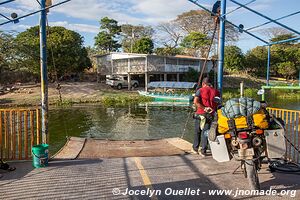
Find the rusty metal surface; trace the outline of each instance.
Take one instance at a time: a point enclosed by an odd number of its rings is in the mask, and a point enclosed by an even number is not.
[[[180,155],[184,154],[191,149],[191,144],[179,138],[169,138],[171,139],[149,140],[125,141],[113,141],[107,140],[87,139],[87,140],[83,148],[78,157],[79,158],[109,158],[134,157],[138,156],[138,157],[161,156]]]
[[[53,159],[76,159],[80,152],[83,148],[86,140],[85,138],[74,137],[70,137],[67,142],[52,158]]]

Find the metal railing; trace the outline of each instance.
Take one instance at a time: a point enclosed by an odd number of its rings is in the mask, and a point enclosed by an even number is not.
[[[299,136],[300,130],[300,111],[283,109],[275,108],[268,108],[269,112],[277,117],[281,118],[285,122],[286,136],[285,134],[286,144],[286,158],[292,161],[299,163],[300,159],[300,155],[299,151],[300,147],[300,140]]]
[[[31,150],[32,146],[41,143],[40,120],[40,109],[0,109],[0,158],[6,160],[25,160],[31,158]]]

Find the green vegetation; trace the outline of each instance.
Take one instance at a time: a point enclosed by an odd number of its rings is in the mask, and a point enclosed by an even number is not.
[[[123,51],[127,53],[133,53],[131,52],[139,53],[132,47],[138,48],[139,45],[137,43],[138,41],[142,42],[140,40],[143,38],[147,38],[152,41],[148,43],[152,43],[154,42],[150,39],[152,38],[154,33],[154,29],[150,26],[146,26],[138,25],[137,26],[129,24],[124,24],[122,25],[121,26],[122,36],[121,43]],[[151,50],[147,49],[146,53],[151,52],[153,51],[153,47],[149,49]]]
[[[14,38],[11,34],[0,31],[0,75],[0,82],[1,82],[8,79],[7,78],[4,73],[7,71],[14,71],[17,69],[16,56],[17,58],[16,48],[17,46],[15,42],[14,43]]]
[[[280,99],[285,100],[283,99],[296,100],[300,100],[300,90],[285,90],[275,89],[277,90],[272,90],[266,91],[266,95],[267,97],[265,98],[271,97],[275,99]]]
[[[121,31],[121,26],[119,26],[117,21],[113,19],[107,18],[109,17],[105,17],[100,20],[100,31],[98,34],[95,38],[95,45],[97,49],[101,50],[105,53],[107,53],[111,51],[117,51],[121,46],[118,42],[117,37],[120,35]]]
[[[224,101],[228,100],[232,98],[239,98],[240,96],[240,91],[239,89],[235,89],[231,88],[232,89],[226,88],[223,91],[223,97]],[[261,98],[258,94],[257,96],[258,89],[253,89],[249,88],[244,90],[244,96],[253,98],[257,100],[260,100]]]
[[[118,51],[122,47],[124,52],[136,53],[151,54],[154,48],[153,40],[151,38],[153,34],[154,30],[149,26],[145,27],[141,25],[136,26],[128,24],[125,24],[120,26],[116,20],[108,18],[109,17],[105,17],[100,20],[100,31],[95,38],[95,45],[98,50],[103,53],[107,53],[113,51]]]
[[[135,42],[132,48],[132,52],[136,53],[147,54],[151,54],[153,52],[154,46],[152,39],[151,39],[147,37],[144,37],[140,39]]]
[[[300,100],[300,91],[298,90],[293,91],[289,90],[267,90],[266,93],[266,99],[281,100],[287,99],[290,100]],[[231,88],[232,89],[226,88],[223,91],[223,97],[224,101],[225,101],[232,98],[239,98],[240,96],[240,90]],[[245,96],[253,98],[257,100],[261,100],[261,96],[257,94],[258,90],[259,89],[248,88],[244,90],[244,96]]]
[[[139,103],[150,102],[152,101],[152,98],[143,96],[121,96],[117,95],[119,96],[107,96],[103,97],[101,102],[105,105],[108,106],[124,106],[126,105]]]
[[[180,45],[184,48],[186,53],[192,56],[199,56],[199,52],[201,52],[200,55],[205,56],[203,55],[207,55],[207,54],[203,48],[205,45],[207,47],[210,43],[210,41],[207,36],[207,35],[200,32],[194,32],[196,31],[189,33],[188,35],[184,37]],[[202,52],[200,51],[203,50]]]
[[[91,103],[100,103],[106,106],[123,106],[131,104],[143,103],[147,102],[151,102],[153,99],[149,97],[141,96],[136,93],[118,92],[117,93],[113,92],[103,92],[103,95],[100,97],[88,98],[80,99],[75,99],[63,98],[61,102],[59,99],[54,99],[50,101],[50,104],[53,105],[61,107],[66,107],[74,105],[72,104]]]
[[[253,75],[265,77],[267,69],[266,67],[267,61],[267,48],[265,47],[258,46],[248,51],[245,55],[245,67],[244,69],[248,74]]]
[[[30,28],[23,32],[22,32],[15,36],[12,34],[0,32],[0,76],[0,80],[2,83],[6,83],[18,81],[29,81],[38,80],[40,70],[39,27],[35,26]],[[48,57],[47,61],[48,69],[48,75],[50,80],[54,80],[62,76],[80,72],[87,68],[91,67],[91,63],[87,51],[83,45],[83,38],[76,32],[66,29],[63,27],[47,27],[47,51]]]
[[[273,76],[279,77],[283,77],[287,80],[292,79],[297,79],[299,74],[300,66],[300,44],[297,40],[289,42],[280,44],[273,45],[271,48],[271,56],[270,71]],[[239,73],[242,72],[261,77],[266,77],[267,53],[267,47],[255,47],[247,52],[245,55],[241,54],[235,58],[232,56],[229,58],[235,62],[226,64],[226,49],[225,52],[225,64],[227,69],[235,68]],[[281,41],[279,40],[293,38],[296,36],[293,34],[283,34],[277,35],[270,39],[271,42]],[[245,61],[244,68],[240,68],[236,67],[236,63],[243,63],[243,56]]]
[[[200,76],[199,72],[192,68],[189,68],[188,72],[184,75],[183,80],[189,82],[198,82],[199,74]]]
[[[245,59],[241,49],[236,46],[226,46],[225,49],[224,67],[228,72],[236,72],[243,71],[244,69],[245,63]]]
[[[183,54],[183,49],[181,48],[164,47],[163,47],[158,47],[160,48],[156,48],[154,51],[155,54],[162,56],[173,56]]]
[[[150,54],[154,52],[155,54],[164,56],[181,54],[197,56],[205,56],[214,30],[214,19],[210,14],[205,11],[199,10],[192,10],[178,15],[175,19],[161,24],[157,27],[139,25],[121,24],[117,21],[111,18],[105,17],[100,20],[100,30],[98,34],[95,38],[95,46],[87,48],[83,47],[83,38],[80,34],[62,27],[47,27],[48,78],[53,82],[58,77],[69,76],[80,73],[92,66],[91,59],[93,55],[107,53],[111,51],[119,51]],[[40,63],[39,56],[39,27],[35,26],[20,33],[13,33],[0,31],[0,83],[26,82],[33,81],[38,82],[39,78]],[[254,77],[266,77],[267,51],[267,47],[255,47],[244,54],[237,46],[230,45],[225,47],[225,71],[230,74],[247,75]],[[298,78],[300,67],[300,43],[296,40],[286,43],[273,45],[271,48],[271,75],[274,77],[281,77],[287,80],[293,80]],[[96,98],[80,100],[67,99],[58,103],[56,99],[49,103],[61,105],[70,105],[73,103],[96,102],[119,103],[143,101],[136,95],[128,94],[118,97],[119,92],[106,91],[100,98]],[[224,98],[235,97],[239,95],[238,90],[225,89],[228,88],[238,88],[239,79],[224,81]],[[245,90],[246,95],[255,97],[257,91],[263,83],[249,78],[249,80],[244,80],[250,89]],[[226,31],[226,40],[231,43],[238,40],[239,34],[235,28],[227,24]],[[270,37],[270,41],[274,42],[295,37],[295,35],[290,33],[282,33],[278,34],[274,34]],[[190,70],[184,76],[184,81],[198,81],[199,73],[194,70]],[[295,92],[291,94],[287,95],[287,91],[276,92],[276,98],[299,98],[299,92]],[[157,48],[153,49],[156,43]]]

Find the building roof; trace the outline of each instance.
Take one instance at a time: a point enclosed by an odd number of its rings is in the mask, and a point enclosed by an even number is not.
[[[178,58],[182,58],[195,59],[206,59],[201,57],[197,57],[186,55],[175,55],[177,56],[172,56]],[[209,60],[210,60],[210,59],[209,58]]]
[[[153,54],[143,54],[133,53],[115,52],[111,52],[106,54],[100,55],[95,55],[95,57],[101,57],[111,55],[120,56],[119,58],[115,58],[115,59],[119,59],[136,58],[140,58],[149,56],[158,57],[174,58],[185,59],[203,60],[205,60],[205,58],[193,57],[194,56],[183,55],[169,56],[165,56]],[[212,59],[207,59],[210,60],[214,60]]]

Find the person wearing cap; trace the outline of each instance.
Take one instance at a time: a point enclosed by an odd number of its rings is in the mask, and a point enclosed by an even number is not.
[[[213,119],[214,113],[216,112],[218,104],[214,101],[214,97],[219,97],[220,95],[219,91],[213,87],[208,77],[204,77],[202,81],[202,87],[197,90],[194,99],[194,103],[196,107],[196,111],[194,115],[195,121],[195,127],[194,140],[192,149],[192,153],[198,153],[203,156],[206,156],[206,154],[208,143],[208,139],[207,135],[210,128],[211,123]],[[201,149],[199,152],[200,142],[201,140]]]

